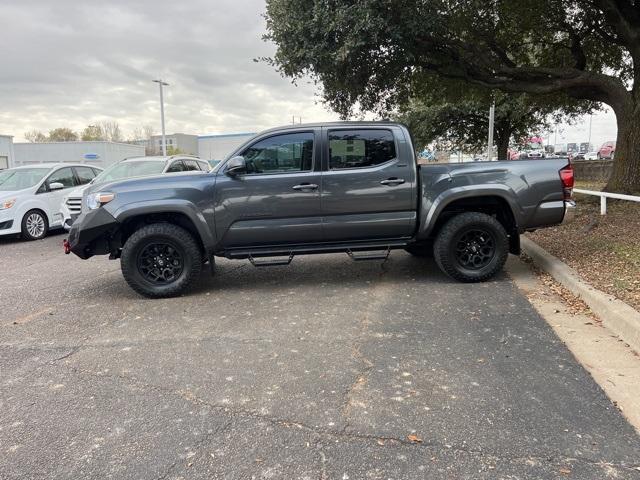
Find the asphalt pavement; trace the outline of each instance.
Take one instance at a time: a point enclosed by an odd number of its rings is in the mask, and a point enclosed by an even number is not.
[[[212,278],[206,268],[195,290],[178,299],[146,300],[130,290],[120,275],[119,262],[102,257],[86,261],[62,254],[62,234],[37,242],[0,239],[0,479],[66,479],[70,478],[201,479],[471,479],[640,478],[640,438],[505,274],[484,284],[458,284],[444,277],[432,262],[396,250],[386,262],[353,262],[345,255],[297,256],[289,267],[255,268],[245,261],[219,260]]]

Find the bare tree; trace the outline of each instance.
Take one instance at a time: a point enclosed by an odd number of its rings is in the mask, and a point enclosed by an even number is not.
[[[35,129],[29,131],[24,134],[24,137],[28,142],[33,143],[40,143],[47,142],[48,140],[46,135],[40,131]]]

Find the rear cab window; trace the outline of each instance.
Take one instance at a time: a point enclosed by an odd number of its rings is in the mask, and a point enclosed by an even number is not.
[[[329,148],[329,170],[373,167],[396,159],[396,149],[394,136],[391,130],[381,129],[355,129],[341,130],[329,130],[328,134]]]

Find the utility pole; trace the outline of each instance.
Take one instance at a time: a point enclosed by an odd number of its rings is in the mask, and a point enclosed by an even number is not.
[[[588,150],[591,151],[591,143],[592,125],[592,120],[593,114],[590,114],[589,129],[588,141],[589,147],[588,145]]]
[[[488,151],[487,156],[488,162],[492,160],[493,147],[494,129],[495,106],[495,102],[493,102],[490,108],[489,117],[489,123],[488,146]]]
[[[164,111],[163,90],[163,86],[169,86],[169,84],[165,82],[161,79],[157,79],[152,81],[159,84],[160,100],[161,119],[162,140],[162,152],[163,156],[166,156],[166,146],[165,125]]]

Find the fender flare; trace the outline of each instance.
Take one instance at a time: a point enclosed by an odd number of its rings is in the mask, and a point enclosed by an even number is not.
[[[498,197],[505,201],[509,207],[516,223],[516,226],[520,225],[524,217],[524,213],[517,201],[517,195],[511,188],[505,185],[495,184],[488,184],[484,185],[475,185],[472,187],[465,186],[453,188],[446,190],[439,195],[431,202],[424,195],[421,200],[421,215],[417,238],[422,239],[427,238],[432,231],[440,215],[445,208],[453,202],[462,199],[468,199],[476,197]]]
[[[175,213],[182,214],[189,218],[197,230],[204,247],[206,251],[212,251],[215,244],[215,240],[204,216],[193,203],[182,199],[171,199],[170,202],[163,200],[152,200],[132,203],[124,205],[115,209],[112,214],[118,223],[123,223],[130,218],[157,213],[158,214],[168,214]]]

